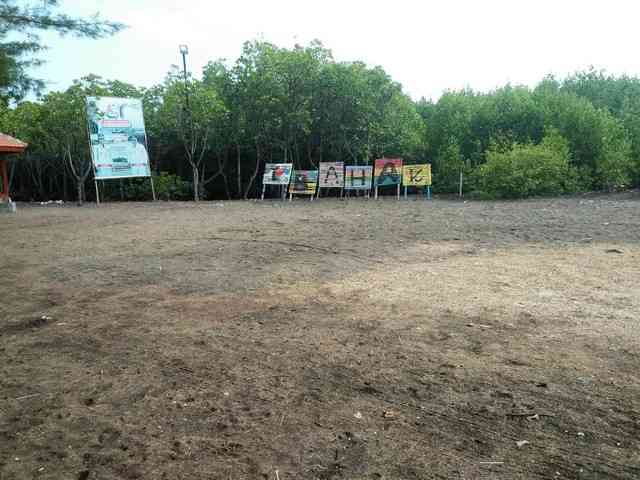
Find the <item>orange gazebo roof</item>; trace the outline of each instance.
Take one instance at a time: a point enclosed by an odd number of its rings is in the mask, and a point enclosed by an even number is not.
[[[29,145],[25,143],[6,134],[0,133],[0,153],[22,153],[27,147]]]

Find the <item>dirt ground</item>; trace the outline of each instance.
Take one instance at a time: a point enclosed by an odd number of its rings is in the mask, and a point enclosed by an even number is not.
[[[349,200],[128,204],[76,207],[20,205],[18,215],[1,215],[0,289],[0,479],[223,479],[389,479],[640,479],[640,192],[615,195],[512,202]]]

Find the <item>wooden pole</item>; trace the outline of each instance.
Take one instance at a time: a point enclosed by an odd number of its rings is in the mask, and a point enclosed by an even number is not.
[[[399,202],[400,198],[400,195],[401,187],[400,183],[398,183],[397,188],[397,199]]]
[[[150,178],[151,187],[153,200],[155,203],[156,199],[155,189],[154,184],[153,177],[150,173],[149,179]]]
[[[96,205],[99,206],[100,206],[100,198],[99,194],[98,181],[95,176],[95,169],[94,172],[94,182],[96,194]]]
[[[10,197],[9,192],[9,182],[7,170],[7,161],[3,158],[0,162],[3,189],[2,192],[2,199],[9,201]]]
[[[85,123],[88,141],[90,154],[92,163],[92,167],[94,175],[94,183],[96,194],[96,206],[100,206],[100,200],[99,195],[98,182],[96,176],[97,169],[96,166],[98,159],[94,157],[94,153],[93,146],[91,140],[91,134],[89,126],[89,120],[90,119],[86,118],[87,110],[85,106]],[[88,98],[86,98],[85,101],[88,102]]]
[[[461,198],[463,195],[463,172],[461,169],[460,173],[459,188],[459,197]]]

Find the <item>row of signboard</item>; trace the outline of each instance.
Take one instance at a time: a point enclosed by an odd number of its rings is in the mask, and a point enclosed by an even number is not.
[[[291,163],[267,164],[263,177],[263,185],[277,185],[289,187],[289,193],[314,195],[318,188],[338,188],[348,190],[369,190],[373,187],[392,186],[404,185],[406,187],[427,187],[432,185],[431,164],[423,164],[403,165],[403,160],[398,158],[394,159],[384,158],[375,161],[374,166],[345,166],[343,162],[321,162],[318,170],[294,170]]]
[[[91,150],[96,180],[103,179],[134,177],[150,177],[150,169],[142,104],[139,99],[108,97],[88,97],[86,105]],[[366,190],[384,186],[431,187],[431,168],[430,164],[404,165],[401,158],[383,158],[375,161],[374,166],[345,166],[343,162],[321,162],[318,170],[294,170],[290,163],[267,164],[263,178],[263,186],[270,185],[288,186],[289,193],[314,195],[318,188],[338,188],[348,190]]]

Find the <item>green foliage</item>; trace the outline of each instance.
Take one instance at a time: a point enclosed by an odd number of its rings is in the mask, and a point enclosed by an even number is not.
[[[264,41],[247,42],[236,61],[210,61],[199,80],[172,68],[163,82],[147,89],[90,75],[76,82],[67,91],[50,93],[37,102],[20,102],[14,109],[0,103],[0,129],[31,143],[23,161],[15,165],[14,184],[28,199],[66,198],[73,187],[81,200],[91,172],[83,101],[87,95],[137,97],[143,101],[152,168],[175,176],[167,198],[182,197],[186,186],[175,184],[178,178],[189,181],[193,198],[248,198],[260,188],[260,175],[266,162],[291,162],[297,169],[317,168],[320,161],[343,161],[349,164],[371,164],[374,159],[386,156],[402,156],[407,163],[432,162],[435,192],[458,192],[460,173],[465,177],[465,192],[478,187],[480,195],[512,197],[550,194],[592,189],[611,190],[640,184],[640,80],[627,77],[616,78],[593,70],[578,73],[562,81],[546,76],[535,89],[509,85],[482,94],[469,89],[447,92],[437,101],[413,102],[381,67],[370,67],[361,62],[337,62],[319,41],[284,49]],[[116,181],[112,198],[151,198],[145,182],[123,182],[123,192]]]
[[[156,197],[161,200],[188,200],[193,194],[193,185],[177,176],[164,172],[157,176],[155,174],[153,178],[156,192]],[[150,182],[144,182],[148,184]]]
[[[20,100],[31,90],[40,91],[44,85],[42,81],[29,76],[28,69],[43,63],[36,55],[47,48],[41,42],[37,32],[54,31],[62,35],[72,34],[78,37],[91,38],[99,38],[113,34],[123,29],[123,24],[101,20],[97,15],[88,19],[72,17],[55,11],[59,6],[59,0],[40,0],[33,6],[12,0],[0,0],[0,102],[7,103],[11,100]]]
[[[434,162],[434,190],[454,192],[457,188],[457,179],[461,170],[468,174],[480,168],[488,159],[489,153],[511,148],[513,144],[525,145],[541,143],[545,130],[555,130],[567,140],[571,154],[571,164],[579,175],[578,187],[583,190],[596,189],[607,190],[635,185],[640,181],[640,104],[640,81],[626,77],[615,78],[593,70],[573,75],[562,83],[551,77],[545,78],[533,91],[524,87],[507,86],[482,95],[469,90],[445,93],[436,103],[421,100],[416,106],[426,125],[424,144],[426,156]]]
[[[172,71],[168,76],[162,89],[162,100],[158,107],[157,116],[157,122],[153,124],[160,128],[162,132],[159,138],[161,142],[177,142],[182,146],[187,162],[191,169],[192,181],[194,188],[194,200],[199,201],[204,190],[205,174],[203,170],[205,156],[215,147],[217,126],[223,124],[226,108],[214,87],[206,82],[190,79],[186,81],[182,80],[177,71]]]
[[[151,187],[151,182],[146,178],[136,178],[134,179],[124,179],[117,181],[103,182],[103,190],[102,194],[105,200],[147,201],[153,198]],[[157,200],[174,201],[189,200],[193,195],[193,191],[192,184],[175,175],[165,172],[161,172],[160,175],[153,174],[153,181]]]
[[[490,148],[487,153],[487,161],[474,172],[473,183],[476,189],[493,198],[519,198],[531,196],[541,196],[556,195],[573,192],[577,189],[577,173],[570,163],[570,151],[568,142],[556,132],[550,132],[539,145],[529,144],[515,144],[505,152],[495,147]]]
[[[440,151],[433,166],[434,188],[435,192],[443,192],[450,193],[457,192],[460,172],[467,172],[465,163],[462,157],[459,144],[454,138],[450,138],[448,143],[442,146]]]

